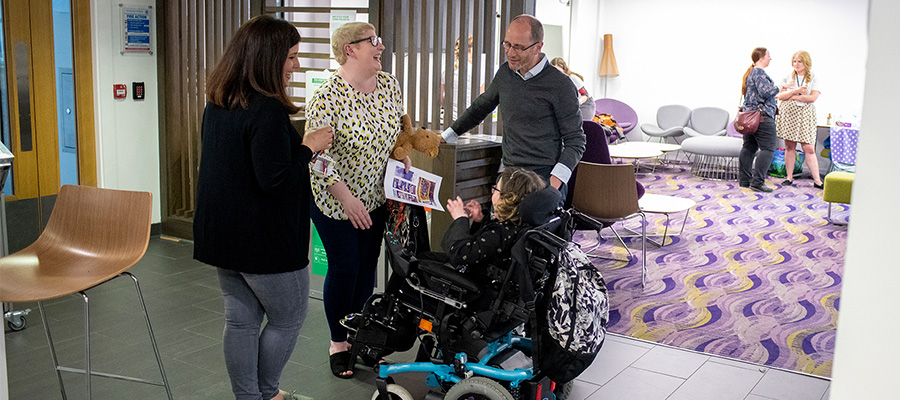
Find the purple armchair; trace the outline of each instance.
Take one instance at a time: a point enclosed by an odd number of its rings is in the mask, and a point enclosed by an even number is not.
[[[582,157],[581,161],[603,164],[612,164],[605,133],[602,127],[596,122],[584,120],[583,127],[586,138],[586,142],[585,151]],[[570,208],[574,192],[574,187],[577,171],[576,167],[567,183],[567,195],[564,204],[564,208]],[[642,197],[645,191],[644,187],[639,182],[635,182],[638,195],[638,198]]]
[[[596,110],[596,114],[605,113],[611,115],[616,120],[623,131],[623,134],[626,135],[637,126],[637,114],[630,106],[618,100],[607,98],[595,100]]]

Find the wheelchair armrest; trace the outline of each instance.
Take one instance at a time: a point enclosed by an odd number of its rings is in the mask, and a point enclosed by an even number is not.
[[[455,270],[451,267],[439,262],[427,260],[420,260],[418,264],[418,269],[424,273],[435,277],[449,281],[450,283],[459,287],[476,295],[480,291],[479,286],[463,274]]]

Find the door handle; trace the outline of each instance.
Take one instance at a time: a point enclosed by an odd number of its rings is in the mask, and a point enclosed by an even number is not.
[[[29,61],[30,61],[27,42],[15,42],[15,67],[18,111],[19,123],[19,139],[20,137],[19,151],[24,152],[31,151],[33,147],[31,116],[30,87],[30,68]]]

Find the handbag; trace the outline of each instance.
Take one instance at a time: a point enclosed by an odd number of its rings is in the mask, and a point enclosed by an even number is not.
[[[757,131],[760,120],[761,114],[760,110],[743,112],[739,106],[738,112],[734,121],[733,126],[735,130],[743,135],[752,135]],[[742,95],[741,99],[744,99]]]
[[[757,131],[760,120],[760,111],[757,110],[745,112],[741,111],[738,112],[733,124],[736,131],[744,135],[752,135]]]

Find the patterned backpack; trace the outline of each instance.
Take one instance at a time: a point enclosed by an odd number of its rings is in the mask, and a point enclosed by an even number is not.
[[[599,272],[576,244],[569,242],[559,256],[559,264],[553,286],[546,301],[546,318],[543,325],[539,360],[541,371],[556,382],[564,383],[573,379],[590,366],[604,342],[609,311],[609,306],[606,285]]]

